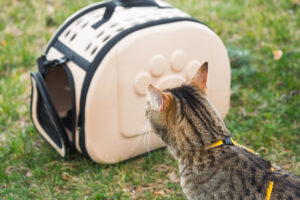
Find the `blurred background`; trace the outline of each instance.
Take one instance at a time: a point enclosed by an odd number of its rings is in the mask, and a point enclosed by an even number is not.
[[[98,165],[78,154],[64,161],[36,132],[30,120],[29,109],[31,88],[29,76],[29,71],[36,71],[36,58],[42,54],[50,38],[66,18],[81,8],[98,1],[94,0],[0,0],[0,199],[159,199],[185,199],[178,182],[177,164],[164,148],[116,165]],[[265,158],[284,169],[300,175],[300,0],[225,0],[168,0],[168,2],[209,25],[225,43],[230,57],[232,69],[232,87],[231,108],[225,122],[236,140],[259,153]]]

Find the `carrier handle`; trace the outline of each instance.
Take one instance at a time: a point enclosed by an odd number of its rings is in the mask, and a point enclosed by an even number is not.
[[[114,0],[115,4],[119,6],[126,7],[149,7],[153,6],[158,7],[160,6],[153,0]]]
[[[161,7],[153,0],[113,0],[109,2],[108,2],[104,5],[106,8],[103,18],[94,24],[93,23],[92,28],[97,29],[109,20],[112,16],[116,7],[117,6],[121,6],[126,8],[133,7]]]

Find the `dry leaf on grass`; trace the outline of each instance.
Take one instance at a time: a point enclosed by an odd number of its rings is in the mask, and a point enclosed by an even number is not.
[[[173,183],[178,183],[179,181],[179,180],[176,173],[174,172],[176,171],[172,171],[172,172],[168,174],[169,180]]]
[[[31,171],[27,171],[26,174],[27,177],[32,177],[33,175]]]
[[[55,10],[53,5],[48,5],[47,8],[47,13],[51,15],[54,13],[54,9]]]
[[[70,179],[70,175],[66,172],[63,172],[62,174],[62,178],[66,180],[69,180]]]
[[[273,52],[273,56],[274,60],[278,60],[282,57],[283,53],[281,50],[274,50]]]
[[[9,24],[9,26],[8,24],[3,32],[5,34],[11,34],[15,36],[21,36],[23,34],[23,30],[19,29],[16,25],[12,24]]]
[[[13,175],[14,174],[20,174],[20,173],[27,176],[28,177],[32,177],[33,175],[32,171],[29,169],[23,166],[23,164],[18,165],[20,166],[10,166],[5,169],[5,173],[9,176]]]
[[[166,193],[162,190],[158,190],[160,191],[154,191],[155,196],[156,195],[162,196]]]

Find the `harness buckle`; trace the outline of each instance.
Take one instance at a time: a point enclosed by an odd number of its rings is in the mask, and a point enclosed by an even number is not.
[[[232,141],[230,136],[226,136],[224,140],[223,141],[224,144],[227,145],[234,145]]]

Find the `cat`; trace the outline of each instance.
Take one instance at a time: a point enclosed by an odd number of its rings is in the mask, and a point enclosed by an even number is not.
[[[290,200],[300,199],[300,179],[292,174],[279,170],[274,171],[270,162],[260,157],[247,148],[237,144],[232,140],[230,131],[226,128],[225,124],[214,107],[207,98],[207,83],[208,65],[206,61],[199,69],[194,76],[191,82],[183,84],[179,87],[162,91],[149,84],[147,95],[147,99],[146,116],[153,132],[158,135],[167,146],[172,155],[178,160],[179,165],[180,183],[183,191],[189,200],[232,199],[257,200],[262,199],[281,200],[285,199]]]

